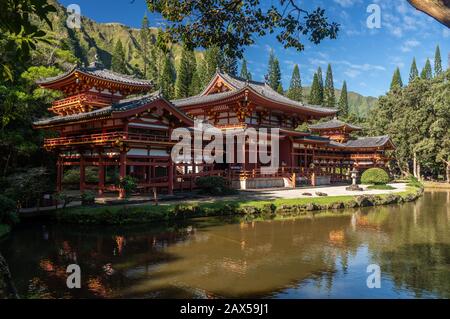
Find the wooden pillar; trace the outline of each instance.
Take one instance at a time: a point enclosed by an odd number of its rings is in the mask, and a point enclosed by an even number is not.
[[[61,159],[58,154],[57,167],[57,175],[56,190],[58,193],[62,191],[62,187],[63,171],[64,168],[62,159]]]
[[[103,154],[101,150],[99,150],[98,154],[99,158],[98,159],[99,163],[98,166],[98,181],[99,179],[98,186],[98,192],[99,196],[102,196],[104,194],[105,180],[105,172],[104,159]]]
[[[171,158],[169,158],[168,175],[168,191],[169,195],[173,195],[174,185],[174,166]]]
[[[80,172],[80,192],[83,193],[84,193],[85,189],[85,160],[84,156],[80,151],[80,164],[79,168]]]
[[[119,175],[120,179],[122,179],[126,177],[126,166],[127,168],[126,157],[127,153],[126,149],[121,149],[120,152],[120,166]],[[119,198],[121,198],[121,199],[125,198],[125,193],[124,189],[121,188],[119,191]]]

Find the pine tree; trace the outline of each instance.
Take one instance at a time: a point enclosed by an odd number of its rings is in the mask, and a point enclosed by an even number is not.
[[[268,83],[271,88],[277,91],[281,82],[281,72],[279,62],[277,58],[275,56],[273,50],[271,50],[269,58],[268,79]]]
[[[409,82],[411,82],[415,79],[419,77],[418,67],[417,69],[417,67],[415,58],[413,58],[413,61],[411,66],[409,78]]]
[[[442,62],[440,50],[439,45],[436,48],[434,64],[434,71],[435,76],[439,76],[443,71],[442,66]]]
[[[302,101],[303,97],[303,91],[301,82],[301,78],[299,68],[297,64],[295,64],[292,75],[289,89],[287,93],[287,97],[293,100],[298,101]]]
[[[251,80],[251,76],[250,71],[249,73],[247,67],[247,63],[245,59],[245,57],[242,62],[240,77],[247,80]]]
[[[398,67],[397,67],[394,73],[391,84],[390,89],[392,90],[395,88],[402,88],[403,86],[403,84],[400,71]]]
[[[309,97],[308,102],[313,105],[320,105],[320,104],[322,101],[320,95],[320,89],[319,78],[317,73],[315,73],[313,78],[313,82],[311,88],[310,94]]]
[[[221,53],[220,49],[216,46],[214,46],[209,48],[205,51],[205,55],[204,62],[205,62],[204,75],[202,80],[204,85],[205,85],[211,80],[215,73],[218,68],[220,68],[222,63],[221,58]]]
[[[433,76],[432,75],[432,69],[431,64],[429,59],[428,58],[423,69],[421,73],[421,78],[424,79],[431,80]]]
[[[231,57],[227,55],[222,51],[223,61],[220,62],[222,62],[220,66],[220,63],[219,66],[222,70],[224,72],[231,75],[236,76],[237,74],[237,61],[236,57]]]
[[[192,96],[197,95],[202,91],[203,87],[203,86],[201,82],[201,78],[199,74],[199,68],[198,66],[193,74],[191,83],[189,89],[189,96]]]
[[[283,95],[284,95],[284,91],[281,81],[278,86],[276,91],[280,94]]]
[[[331,65],[329,63],[328,65],[326,77],[324,91],[324,101],[323,105],[327,107],[335,107],[336,105],[336,101],[334,87],[334,83]]]
[[[125,52],[121,41],[119,38],[116,43],[113,54],[111,62],[111,66],[113,71],[124,74],[127,74],[127,70],[125,58]]]
[[[192,50],[188,50],[187,48],[183,47],[180,61],[179,63],[175,85],[175,98],[184,98],[190,96],[190,88],[194,72],[196,68],[195,61],[195,56]]]
[[[339,116],[343,118],[345,118],[348,116],[349,112],[348,96],[346,80],[345,82],[344,80],[339,101]]]
[[[318,97],[320,102],[316,105],[323,105],[324,101],[324,87],[322,71],[321,67],[318,67],[317,73],[319,89],[319,93]]]
[[[143,73],[145,78],[147,78],[147,67],[149,63],[149,56],[150,36],[151,36],[149,26],[149,22],[146,14],[145,14],[142,21],[142,26],[140,31],[140,35],[142,51],[142,55],[144,67]]]
[[[163,94],[165,98],[169,99],[173,99],[174,95],[174,80],[175,76],[174,74],[173,65],[169,55],[165,55],[163,58],[163,65],[161,74],[159,80],[159,87]]]

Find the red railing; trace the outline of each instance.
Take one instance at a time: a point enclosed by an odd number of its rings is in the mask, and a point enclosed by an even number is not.
[[[56,109],[62,107],[70,106],[71,105],[80,103],[90,105],[92,104],[97,105],[107,105],[111,104],[114,100],[111,96],[107,96],[101,95],[94,93],[83,93],[76,95],[55,101],[52,104],[53,108]]]
[[[65,146],[87,144],[100,144],[117,141],[136,141],[145,142],[169,142],[169,138],[165,136],[152,135],[148,134],[141,134],[121,132],[112,132],[110,133],[102,133],[69,137],[63,137],[57,138],[45,139],[44,143],[44,147],[49,148],[59,146]]]

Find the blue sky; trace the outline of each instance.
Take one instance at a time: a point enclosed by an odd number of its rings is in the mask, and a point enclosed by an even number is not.
[[[446,69],[450,47],[450,30],[423,13],[417,11],[408,4],[406,0],[316,0],[304,1],[296,0],[300,4],[304,3],[308,7],[320,6],[326,10],[330,19],[341,24],[341,30],[337,40],[326,40],[316,46],[305,39],[306,51],[299,52],[294,49],[284,49],[276,40],[274,35],[256,39],[255,45],[247,48],[245,54],[250,72],[255,80],[263,80],[267,69],[267,61],[271,47],[280,61],[284,88],[288,87],[294,64],[299,64],[303,85],[310,85],[314,73],[319,65],[325,71],[328,62],[332,64],[336,88],[341,88],[343,80],[347,81],[348,89],[367,96],[380,96],[388,90],[394,70],[399,65],[403,80],[407,82],[412,58],[415,57],[420,71],[428,57],[433,62],[435,47],[439,43],[444,67]],[[62,5],[74,3],[80,5],[82,14],[99,22],[117,22],[139,28],[146,9],[145,0],[95,0],[77,0],[73,1],[61,0]],[[365,23],[369,15],[366,8],[371,4],[378,4],[381,9],[381,29],[369,29]],[[160,26],[163,20],[156,15],[149,15],[152,26]],[[278,3],[277,0],[264,2],[268,5]]]

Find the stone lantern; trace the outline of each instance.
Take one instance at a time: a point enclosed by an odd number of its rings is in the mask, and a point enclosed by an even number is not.
[[[352,185],[348,187],[346,187],[346,190],[353,191],[363,191],[363,189],[357,185],[358,169],[357,171],[354,167],[350,173],[350,177],[352,178]]]

